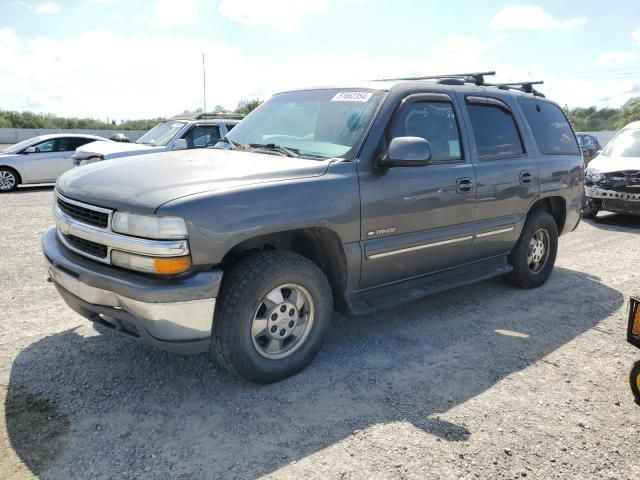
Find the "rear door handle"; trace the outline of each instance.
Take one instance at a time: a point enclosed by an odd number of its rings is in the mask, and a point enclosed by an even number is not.
[[[472,191],[474,187],[474,183],[472,179],[467,177],[463,177],[465,178],[461,178],[457,179],[456,184],[456,189],[458,193],[468,193]]]
[[[520,183],[523,184],[528,184],[532,182],[533,176],[530,172],[525,171],[520,173]]]

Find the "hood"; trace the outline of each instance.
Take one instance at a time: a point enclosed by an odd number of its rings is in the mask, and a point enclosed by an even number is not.
[[[100,162],[70,170],[59,178],[56,185],[58,191],[69,198],[104,207],[142,213],[152,213],[162,204],[181,197],[199,193],[224,189],[239,188],[255,184],[322,175],[327,171],[329,162],[256,153],[214,149],[200,149],[168,152],[121,159],[108,162]]]
[[[603,173],[609,173],[621,171],[631,171],[633,172],[640,171],[640,157],[616,157],[599,155],[588,164],[587,168],[593,168]]]
[[[85,159],[94,156],[100,156],[106,159],[115,158],[129,155],[144,154],[156,151],[164,151],[166,147],[156,147],[142,144],[108,141],[97,141],[86,144],[77,148],[76,153],[77,158]]]

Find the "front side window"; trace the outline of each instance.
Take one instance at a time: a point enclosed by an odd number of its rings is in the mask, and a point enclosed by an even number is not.
[[[544,155],[579,155],[580,153],[575,136],[563,112],[554,104],[526,98],[520,98],[519,103],[532,130],[536,142],[540,151]],[[591,139],[588,135],[580,135],[583,147],[592,145]]]
[[[168,122],[164,122],[157,125],[147,132],[134,143],[140,144],[146,144],[152,146],[166,146],[178,133],[185,125],[185,122],[174,122],[170,121]]]
[[[395,119],[391,128],[391,138],[406,136],[421,137],[427,140],[430,144],[433,163],[444,163],[461,161],[463,159],[456,116],[451,103],[441,102],[430,102],[426,101],[412,103],[403,108]]]
[[[198,125],[193,127],[181,137],[187,141],[187,148],[191,149],[194,148],[204,148],[215,145],[220,138],[219,129],[217,126],[213,125],[206,126],[202,125]]]
[[[513,156],[523,154],[524,150],[514,119],[511,113],[505,109],[497,106],[486,104],[469,104],[467,106],[473,130],[478,155],[480,159],[486,159]]]
[[[52,139],[35,145],[36,152],[41,153],[54,152],[59,151],[58,147],[59,143],[59,139]]]
[[[640,129],[626,129],[618,133],[611,142],[607,145],[602,153],[602,155],[609,157],[640,157]]]
[[[356,154],[359,146],[385,93],[376,91],[328,89],[290,92],[276,95],[253,111],[226,136],[230,141],[244,149],[257,148],[261,145],[284,147],[302,157],[322,159],[329,158],[339,158],[352,159]]]

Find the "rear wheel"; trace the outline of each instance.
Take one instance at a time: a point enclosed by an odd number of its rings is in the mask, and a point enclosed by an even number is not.
[[[19,183],[18,176],[17,172],[10,168],[6,167],[0,167],[0,193],[4,193],[12,191],[16,189]]]
[[[526,221],[518,241],[509,257],[509,261],[514,270],[505,276],[507,281],[518,288],[535,288],[546,282],[554,267],[558,244],[558,235],[557,226],[553,217],[547,211],[539,210],[530,213]]]
[[[253,255],[241,261],[227,273],[220,293],[213,326],[213,348],[221,363],[233,373],[253,382],[266,383],[277,381],[297,373],[308,365],[318,352],[330,324],[333,311],[332,294],[327,278],[316,265],[302,256],[290,252],[268,251]]]

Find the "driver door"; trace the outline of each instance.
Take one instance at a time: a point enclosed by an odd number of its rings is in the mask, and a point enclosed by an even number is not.
[[[389,142],[396,137],[407,136],[422,137],[430,142],[432,153],[432,165],[381,169],[371,165],[369,171],[360,170],[362,230],[361,235],[364,253],[360,288],[368,288],[434,272],[467,262],[470,256],[475,230],[476,193],[474,165],[465,153],[468,149],[459,129],[459,115],[453,101],[446,93],[421,93],[405,97],[388,128],[378,154],[384,153]]]
[[[60,151],[63,146],[60,138],[56,138],[43,141],[32,146],[36,149],[36,153],[23,153],[23,167],[25,174],[27,183],[36,183],[51,182],[55,181],[61,172],[60,163],[65,161],[65,157],[69,157],[67,162],[71,169],[72,163],[70,158],[74,151]]]

